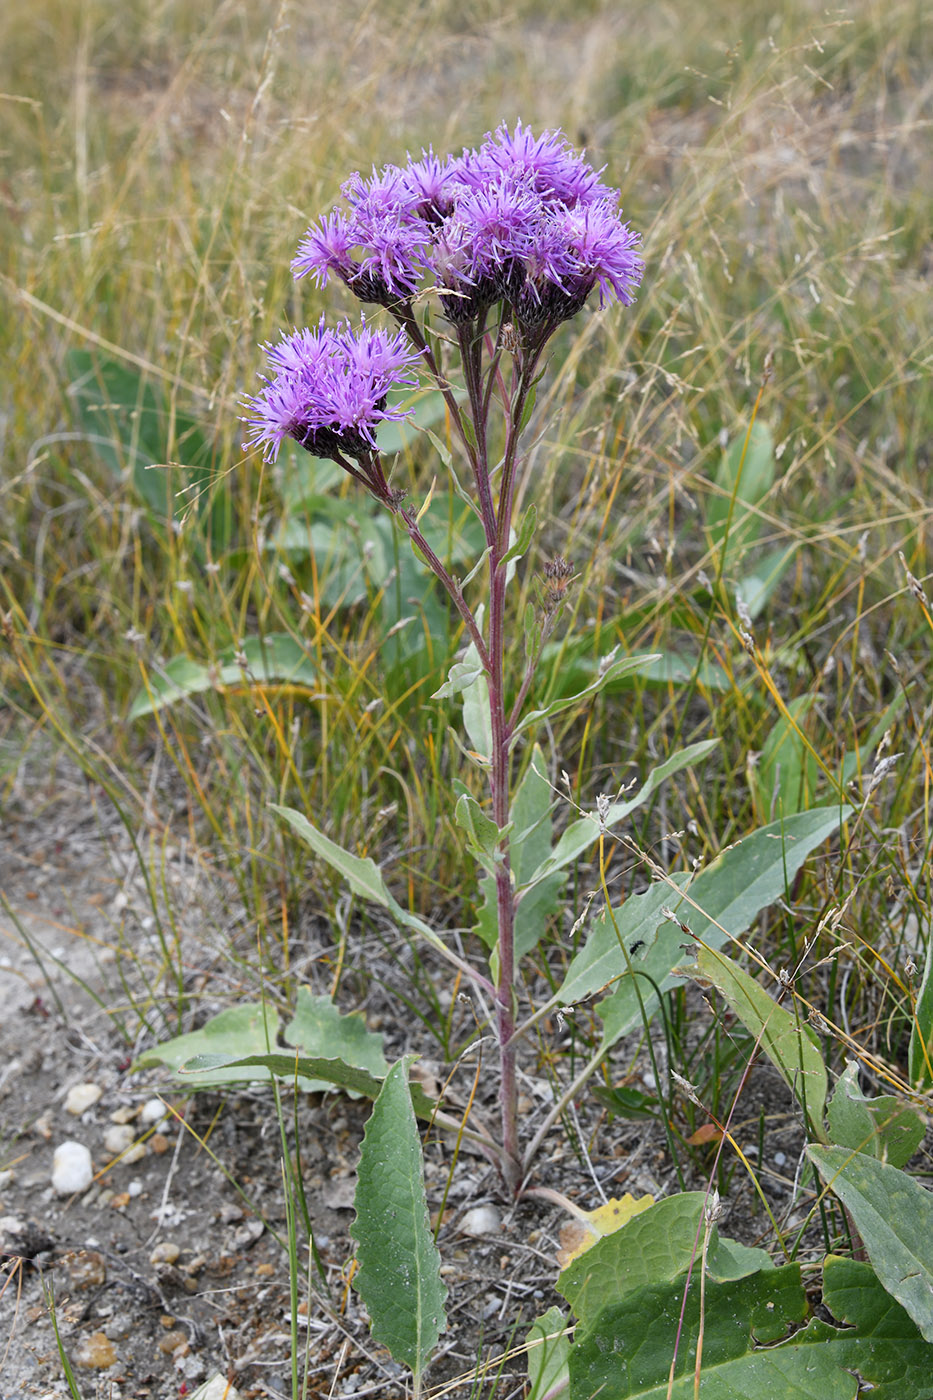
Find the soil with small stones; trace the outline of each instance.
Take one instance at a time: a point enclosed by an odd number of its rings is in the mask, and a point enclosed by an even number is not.
[[[0,1268],[0,1400],[67,1395],[61,1352],[69,1357],[84,1399],[189,1396],[216,1375],[234,1384],[240,1396],[290,1396],[292,1337],[280,1136],[270,1090],[261,1085],[186,1095],[164,1069],[133,1070],[137,1053],[180,1028],[189,1030],[223,1007],[258,996],[243,972],[251,943],[221,875],[163,836],[151,862],[96,795],[79,790],[7,816],[0,841]],[[557,1250],[565,1213],[540,1199],[507,1209],[487,1162],[463,1148],[451,1177],[451,1144],[434,1139],[425,1148],[429,1207],[444,1210],[439,1238],[450,1320],[429,1373],[431,1385],[454,1380],[519,1343],[534,1318],[556,1302]],[[368,1105],[335,1095],[300,1095],[288,1132],[291,1153],[298,1149],[306,1201],[326,1283],[311,1270],[312,1289],[299,1308],[299,1337],[307,1356],[310,1396],[402,1396],[405,1374],[369,1336],[365,1311],[349,1283],[354,1248],[349,1236],[357,1157]],[[680,1189],[659,1123],[609,1120],[586,1095],[546,1143],[535,1180],[593,1209],[605,1196],[659,1194]],[[382,1029],[389,1059],[410,1049],[421,1053],[425,1074],[447,1077],[434,1042],[373,977],[366,982],[366,1021]],[[93,1182],[72,1194],[59,1195],[51,1184],[54,1149],[67,1140],[85,1145],[93,1163]],[[764,1103],[779,1115],[766,1150],[784,1149],[772,1186],[793,1169],[801,1139],[778,1085],[764,1081]],[[739,1239],[754,1240],[758,1210],[747,1187],[737,1178],[724,1228]],[[295,954],[311,971],[331,952],[326,921],[320,918],[295,931]],[[532,1133],[551,1097],[540,1063],[525,1067],[523,1129]],[[493,1366],[499,1380],[483,1393],[521,1396],[525,1368],[522,1356]],[[476,1065],[469,1057],[452,1080],[453,1101],[467,1103]],[[688,1186],[704,1186],[702,1150],[680,1155],[697,1173]],[[567,1026],[557,1021],[543,1035],[566,1054]],[[239,941],[245,952],[238,985],[228,951]],[[82,1084],[96,1101],[84,1108],[68,1094]],[[116,1154],[114,1127],[133,1145]],[[476,1393],[466,1380],[449,1394]],[[478,1100],[491,1097],[483,1075]]]

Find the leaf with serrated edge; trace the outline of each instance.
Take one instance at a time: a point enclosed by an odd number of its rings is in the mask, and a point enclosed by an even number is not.
[[[305,1056],[340,1060],[347,1065],[364,1069],[380,1079],[387,1073],[388,1065],[384,1057],[382,1035],[367,1029],[363,1015],[359,1012],[341,1014],[328,995],[313,996],[307,987],[299,987],[297,994],[294,1016],[284,1030],[284,1040]],[[305,1091],[322,1091],[333,1086],[326,1079],[303,1085]]]
[[[807,1152],[823,1179],[849,1212],[874,1269],[886,1290],[903,1306],[928,1342],[933,1342],[933,1195],[906,1173],[862,1153],[843,1148],[809,1146]]]
[[[764,988],[722,952],[700,947],[697,956],[697,971],[700,977],[713,983],[738,1018],[762,1048],[807,1114],[813,1132],[822,1138],[822,1123],[828,1087],[827,1071],[822,1056],[808,1028],[799,1024],[792,1013],[774,1001]]]
[[[355,1200],[356,1218],[349,1232],[356,1241],[359,1268],[354,1282],[369,1312],[373,1339],[386,1345],[395,1360],[407,1364],[416,1376],[420,1375],[446,1323],[444,1308],[447,1291],[440,1274],[440,1260],[428,1219],[421,1146],[408,1085],[409,1055],[392,1066],[372,1110],[362,1143]]]

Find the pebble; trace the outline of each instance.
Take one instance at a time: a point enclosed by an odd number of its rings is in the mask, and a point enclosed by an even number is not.
[[[103,1092],[99,1085],[88,1082],[75,1085],[70,1088],[65,1099],[65,1108],[67,1112],[75,1117],[79,1117],[98,1102],[102,1096]]]
[[[106,1370],[117,1362],[117,1354],[112,1342],[103,1332],[94,1332],[80,1341],[73,1354],[75,1364],[85,1369]]]
[[[2,1190],[13,1182],[14,1178],[13,1170],[8,1168],[0,1171],[0,1190]]]
[[[115,1124],[120,1125],[125,1125],[134,1121],[137,1116],[138,1110],[132,1106],[122,1106],[110,1114],[110,1121]]]
[[[155,1246],[149,1257],[149,1262],[154,1265],[162,1263],[174,1264],[178,1260],[181,1251],[178,1245],[171,1241],[162,1241]]]
[[[188,1341],[186,1332],[180,1329],[166,1332],[159,1340],[157,1344],[159,1351],[164,1354],[171,1355],[183,1347],[187,1347]]]
[[[166,1116],[165,1104],[158,1098],[151,1098],[144,1103],[139,1114],[141,1124],[148,1126],[161,1122]]]
[[[170,1144],[168,1139],[163,1133],[157,1132],[149,1140],[149,1145],[153,1153],[157,1155],[162,1155],[167,1151]]]
[[[106,1264],[104,1258],[99,1252],[92,1250],[79,1250],[65,1256],[65,1263],[72,1286],[78,1290],[101,1286],[106,1282]]]
[[[129,1149],[135,1141],[135,1132],[131,1124],[114,1124],[107,1129],[104,1135],[103,1144],[106,1151],[115,1156],[119,1155]]]
[[[140,1141],[135,1143],[121,1156],[121,1164],[128,1165],[136,1163],[147,1155],[146,1145]]]
[[[128,1196],[131,1198],[137,1198],[143,1194],[144,1187],[141,1181],[134,1179],[129,1183],[128,1190]]]
[[[231,1243],[233,1249],[242,1250],[247,1249],[259,1239],[263,1233],[265,1228],[263,1222],[258,1220],[251,1220],[244,1223],[234,1232]]]
[[[93,1170],[90,1152],[84,1144],[69,1140],[62,1143],[55,1149],[51,1181],[53,1188],[58,1195],[65,1196],[84,1191],[90,1185],[93,1178]]]
[[[481,1205],[470,1209],[463,1216],[458,1227],[460,1232],[472,1236],[481,1236],[497,1232],[501,1225],[501,1217],[499,1211],[493,1205]]]

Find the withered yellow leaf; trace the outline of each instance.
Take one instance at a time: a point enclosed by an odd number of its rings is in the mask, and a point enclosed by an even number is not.
[[[637,1199],[630,1193],[626,1193],[623,1197],[611,1199],[592,1212],[578,1211],[578,1218],[565,1225],[560,1232],[560,1248],[557,1254],[557,1262],[562,1270],[573,1260],[588,1250],[597,1240],[622,1228],[628,1221],[654,1204],[654,1196],[647,1194]]]

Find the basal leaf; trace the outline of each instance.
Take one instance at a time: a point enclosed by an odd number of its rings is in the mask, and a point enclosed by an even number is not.
[[[268,1066],[256,1063],[247,1057],[263,1054],[276,1045],[280,1020],[273,1007],[259,1003],[245,1003],[218,1013],[198,1030],[177,1036],[145,1052],[136,1059],[136,1067],[141,1068],[163,1064],[178,1077],[183,1066],[201,1056],[203,1064],[182,1077],[192,1087],[268,1080],[271,1076]]]
[[[331,1060],[338,1059],[349,1066],[365,1069],[381,1080],[389,1070],[383,1052],[382,1035],[368,1030],[362,1012],[341,1013],[328,995],[313,996],[307,987],[299,987],[297,994],[294,1014],[284,1031],[284,1040],[305,1056]],[[332,1087],[332,1081],[322,1080],[310,1084],[311,1090],[322,1090]]]
[[[374,1339],[386,1345],[393,1357],[420,1376],[446,1323],[444,1307],[447,1291],[440,1274],[440,1260],[428,1219],[421,1146],[408,1085],[408,1065],[412,1057],[404,1057],[389,1070],[366,1127],[361,1152],[355,1201],[356,1218],[349,1232],[357,1243],[358,1272],[354,1281],[369,1312]]]
[[[865,1154],[840,1147],[811,1146],[807,1151],[824,1181],[847,1209],[864,1244],[871,1263],[885,1289],[902,1305],[928,1342],[933,1342],[933,1194],[904,1172]]]
[[[553,1307],[535,1320],[526,1337],[529,1389],[527,1400],[544,1400],[547,1395],[557,1394],[557,1387],[568,1384],[568,1361],[570,1341],[566,1334],[567,1324],[559,1308]]]
[[[224,649],[213,663],[207,664],[185,656],[175,656],[160,669],[149,672],[147,688],[138,693],[130,709],[129,718],[134,719],[159,710],[182,699],[211,690],[236,691],[258,686],[292,686],[307,691],[315,688],[318,680],[316,668],[301,642],[287,633],[275,633],[260,637],[248,637],[239,649],[232,647]],[[241,656],[244,664],[234,658]]]

